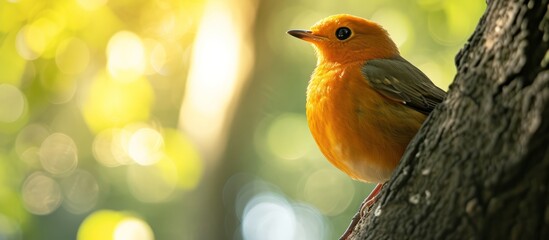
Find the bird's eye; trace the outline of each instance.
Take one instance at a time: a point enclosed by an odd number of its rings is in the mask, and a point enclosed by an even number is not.
[[[352,32],[351,31],[349,28],[345,27],[341,27],[336,30],[336,37],[340,40],[344,40],[350,37]]]

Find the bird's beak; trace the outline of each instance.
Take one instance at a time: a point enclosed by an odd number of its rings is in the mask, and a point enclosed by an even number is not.
[[[287,33],[297,38],[310,42],[316,42],[326,40],[327,38],[321,36],[315,35],[312,31],[304,30],[289,30]]]

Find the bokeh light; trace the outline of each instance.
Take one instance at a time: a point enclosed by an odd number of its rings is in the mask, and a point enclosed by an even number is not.
[[[78,240],[93,240],[97,239],[110,240],[155,240],[154,235],[152,230],[146,222],[139,218],[127,213],[110,210],[99,210],[88,216],[81,225],[78,231]]]
[[[107,47],[108,69],[110,74],[114,80],[122,82],[131,82],[137,79],[143,75],[145,68],[145,52],[143,44],[139,36],[134,33],[126,31],[122,31],[117,33],[110,39]]]
[[[129,136],[126,137],[124,136],[132,134],[127,131],[122,130],[118,129],[108,129],[102,131],[95,136],[93,143],[93,153],[95,158],[98,162],[104,166],[109,167],[116,167],[120,165],[130,164],[131,158],[127,155],[126,151],[126,147],[127,139],[129,139]]]
[[[68,136],[64,134],[60,133],[54,133],[46,138],[42,144],[39,153],[40,157],[40,161],[44,169],[50,173],[56,175],[63,175],[68,174],[75,169],[76,169],[78,161],[77,148],[73,140]]]
[[[139,219],[135,218],[132,218],[124,220],[118,224],[114,233],[114,240],[154,240],[154,236],[152,230],[147,223]]]
[[[331,231],[323,215],[316,208],[309,205],[303,204],[293,204],[293,209],[296,216],[296,221],[299,223],[296,227],[296,231],[294,239],[312,240],[319,239],[325,239],[329,238]]]
[[[142,128],[133,133],[128,143],[128,152],[130,157],[137,163],[141,165],[149,165],[153,164],[157,162],[163,157],[163,153],[164,141],[161,135],[156,130],[149,128]]]
[[[13,240],[18,240],[22,239],[22,233],[20,228],[18,224],[12,219],[2,214],[0,214],[0,239]]]
[[[290,204],[283,198],[274,194],[263,194],[255,197],[249,202],[245,209],[243,222],[242,224],[244,239],[251,240],[258,240],[263,239],[267,240],[290,239],[294,239],[297,222],[295,214]]]
[[[232,1],[200,0],[194,1],[158,0],[61,0],[57,1],[9,0],[0,2],[0,153],[0,239],[196,239],[333,239],[339,236],[372,186],[354,181],[330,165],[318,149],[309,131],[305,114],[305,91],[316,60],[311,46],[287,35],[286,30],[307,28],[329,14],[348,13],[371,19],[383,25],[398,44],[403,56],[421,69],[441,88],[446,88],[455,74],[454,57],[474,28],[484,8],[484,1],[421,0],[404,4],[396,0],[372,0],[367,3],[352,1],[266,1],[250,0]]]
[[[17,44],[20,55],[27,60],[33,60],[39,57],[51,58],[53,54],[54,45],[58,39],[59,35],[65,26],[63,17],[53,10],[42,12],[41,16],[22,28],[18,36],[18,40]]]
[[[63,203],[63,207],[67,209],[68,211],[73,213],[78,214],[84,213],[90,210],[96,205],[99,195],[99,185],[95,177],[89,172],[84,170],[78,169],[69,176],[61,180],[60,185],[65,197]]]
[[[36,168],[40,166],[40,154],[39,156],[40,147],[43,142],[50,134],[48,130],[42,125],[38,124],[31,124],[22,129],[18,134],[15,143],[15,149],[20,159],[24,162],[29,166]]]
[[[323,216],[313,207],[303,204],[291,203],[284,197],[276,193],[267,191],[259,193],[249,200],[246,205],[243,214],[241,229],[244,239],[250,240],[257,239],[286,239],[305,240],[324,239],[329,231],[326,225]]]
[[[90,90],[89,94],[83,105],[83,112],[85,120],[92,129],[97,132],[106,129],[116,127],[122,127],[133,122],[143,121],[149,117],[150,109],[153,99],[153,92],[150,85],[145,79],[141,78],[135,79],[130,82],[124,82],[116,81],[104,72],[100,72],[95,78]]]
[[[86,217],[80,226],[78,230],[78,240],[92,240],[99,239],[112,240],[113,238],[114,232],[118,224],[126,218],[127,214],[110,210],[100,210],[93,213]]]
[[[23,93],[17,88],[12,85],[6,84],[0,84],[0,123],[10,123],[15,121],[19,119],[23,115],[26,105],[26,99]]]
[[[50,177],[41,172],[35,172],[27,177],[23,185],[22,191],[22,196],[25,208],[30,212],[37,215],[45,215],[49,214],[54,211],[60,206],[62,199],[61,189],[56,181]]]
[[[290,160],[298,159],[304,156],[314,145],[314,141],[312,138],[307,125],[306,118],[303,114],[285,113],[272,120],[268,127],[265,137],[264,143],[270,152],[275,156],[281,159]]]
[[[339,214],[345,210],[350,204],[355,194],[355,190],[351,180],[345,175],[341,173],[336,169],[332,168],[321,169],[310,175],[306,180],[303,186],[302,196],[305,201],[311,204],[321,211],[324,214],[330,216],[334,216]]]

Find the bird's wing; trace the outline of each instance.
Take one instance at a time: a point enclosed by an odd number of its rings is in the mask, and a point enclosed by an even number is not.
[[[434,85],[425,74],[402,57],[397,57],[389,59],[379,59],[367,61],[365,65],[361,68],[362,73],[372,87],[381,94],[388,98],[402,103],[422,113],[428,114],[433,110],[436,105],[442,101],[446,94],[443,90]]]

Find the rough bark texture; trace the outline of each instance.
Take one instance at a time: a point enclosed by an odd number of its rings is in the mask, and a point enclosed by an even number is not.
[[[435,109],[408,148],[392,178],[385,186],[372,210],[361,220],[350,239],[549,239],[549,88],[548,53],[549,29],[548,0],[492,0],[474,33],[456,58],[458,73],[446,99]]]

